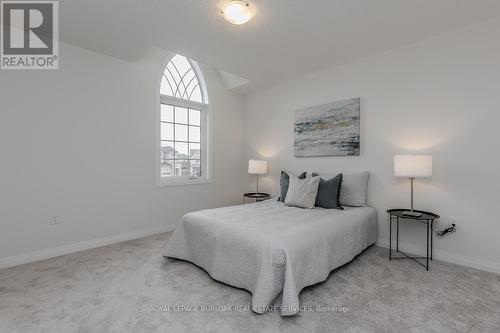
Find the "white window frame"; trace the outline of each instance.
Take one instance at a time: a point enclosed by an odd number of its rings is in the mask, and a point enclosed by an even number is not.
[[[176,54],[170,54],[161,69],[160,75],[156,89],[157,93],[155,125],[155,138],[156,156],[155,160],[156,186],[160,187],[167,186],[192,185],[197,184],[206,184],[212,182],[211,174],[212,166],[212,160],[210,152],[211,142],[210,128],[211,120],[210,104],[208,98],[206,82],[202,71],[197,63],[188,58],[188,60],[193,68],[199,82],[203,100],[207,103],[201,103],[160,94],[160,90],[163,74],[167,66],[171,59]],[[161,104],[165,104],[199,110],[200,112],[200,146],[201,152],[200,159],[202,168],[201,171],[202,177],[188,176],[179,176],[161,177]]]

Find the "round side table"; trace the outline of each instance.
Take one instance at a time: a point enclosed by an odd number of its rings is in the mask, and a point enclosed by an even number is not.
[[[389,215],[389,232],[390,236],[389,241],[389,260],[396,259],[411,259],[426,268],[427,272],[429,269],[429,258],[432,262],[433,244],[433,223],[441,217],[439,215],[429,212],[417,210],[413,211],[422,214],[419,216],[411,216],[403,214],[409,210],[407,209],[390,209],[386,211]],[[399,226],[400,220],[405,221],[413,221],[422,223],[426,225],[426,257],[412,257],[399,250]],[[392,221],[396,222],[396,252],[404,255],[400,257],[392,257]],[[426,259],[426,264],[421,263],[418,259]]]
[[[257,193],[254,192],[250,193],[245,193],[243,196],[243,203],[246,203],[246,200],[249,199],[255,199],[255,202],[258,202],[270,199],[270,195],[267,193]]]

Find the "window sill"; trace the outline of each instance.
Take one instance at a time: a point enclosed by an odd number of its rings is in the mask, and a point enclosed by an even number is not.
[[[165,187],[174,186],[193,185],[204,184],[208,184],[212,183],[212,179],[210,178],[200,178],[190,179],[186,178],[184,179],[180,178],[182,179],[161,179],[157,181],[156,187]]]

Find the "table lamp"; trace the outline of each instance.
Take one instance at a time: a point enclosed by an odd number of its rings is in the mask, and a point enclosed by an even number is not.
[[[403,215],[415,217],[420,217],[422,214],[414,211],[413,206],[413,184],[415,178],[426,178],[432,176],[432,155],[394,155],[394,177],[408,177],[411,182],[411,211],[405,211]]]
[[[268,174],[267,173],[268,164],[267,161],[250,159],[249,161],[248,168],[248,174],[252,174],[257,175],[257,182],[256,193],[259,193],[258,185],[259,177],[258,175]]]

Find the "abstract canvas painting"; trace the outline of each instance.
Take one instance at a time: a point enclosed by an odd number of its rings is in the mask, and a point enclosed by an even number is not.
[[[351,156],[360,154],[360,98],[354,98],[335,102],[318,106],[310,107],[296,111],[294,132],[295,136],[295,146],[294,144],[295,157],[330,156]]]

